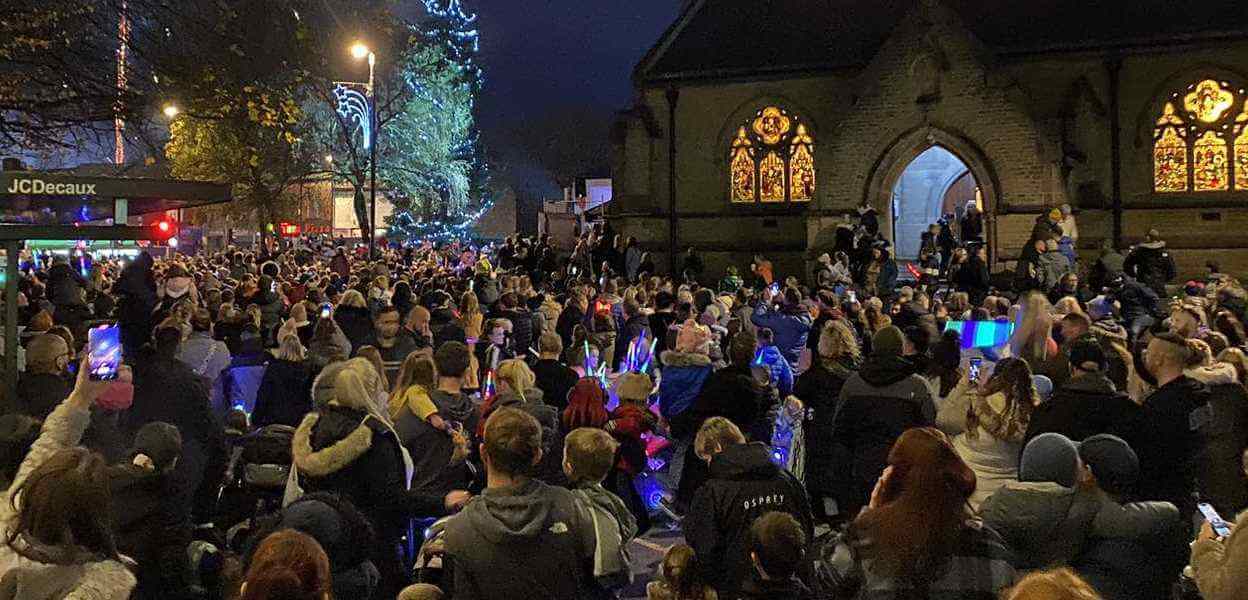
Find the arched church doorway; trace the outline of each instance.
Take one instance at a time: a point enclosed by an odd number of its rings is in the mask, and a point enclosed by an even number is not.
[[[918,257],[922,233],[943,216],[952,215],[951,219],[955,225],[964,212],[968,202],[977,202],[982,210],[982,200],[978,183],[967,165],[953,153],[937,144],[916,155],[898,177],[892,191],[891,212],[892,232],[896,258],[900,260],[914,260]]]

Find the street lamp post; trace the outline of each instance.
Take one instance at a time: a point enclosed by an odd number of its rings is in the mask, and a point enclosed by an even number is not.
[[[369,69],[369,78],[366,88],[368,93],[369,115],[370,181],[370,198],[367,239],[370,258],[375,258],[375,220],[376,212],[377,132],[378,123],[376,94],[374,84],[375,64],[376,60],[375,53],[362,43],[358,42],[351,47],[351,54],[357,59],[367,58]]]

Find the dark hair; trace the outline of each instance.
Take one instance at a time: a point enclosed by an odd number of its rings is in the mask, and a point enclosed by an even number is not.
[[[757,329],[756,334],[757,343],[765,345],[772,345],[774,342],[774,333],[770,328],[762,327]]]
[[[7,488],[14,478],[21,464],[40,433],[43,421],[27,415],[15,413],[0,416],[0,480],[0,484]]]
[[[434,354],[434,360],[439,376],[446,377],[462,377],[470,367],[470,354],[466,345],[456,341],[445,342]]]
[[[528,473],[540,455],[542,444],[541,426],[534,417],[518,409],[504,407],[497,410],[487,419],[484,428],[484,453],[490,460],[492,468],[506,475],[514,476]]]
[[[600,483],[606,478],[615,462],[616,451],[619,445],[611,435],[602,429],[591,427],[581,427],[572,431],[566,436],[564,446],[565,459],[570,471],[568,478],[573,483],[585,482]]]
[[[179,328],[166,326],[157,328],[153,335],[153,343],[156,350],[162,356],[172,357],[176,355],[180,346],[182,333]]]
[[[1086,314],[1076,312],[1072,312],[1062,316],[1062,321],[1078,326],[1082,327],[1085,331],[1090,328],[1091,322],[1089,318]]]
[[[758,564],[770,579],[777,580],[784,580],[793,576],[805,555],[807,541],[803,529],[793,516],[787,513],[772,511],[764,514],[754,521],[750,528],[750,548],[756,558]]]
[[[328,557],[318,542],[307,534],[291,529],[283,529],[267,536],[260,543],[252,559],[245,578],[245,585],[239,600],[318,600],[326,597],[331,593],[332,583]]]
[[[119,558],[111,524],[112,504],[108,485],[107,464],[103,456],[80,447],[59,449],[37,468],[11,493],[11,505],[15,516],[8,526],[6,543],[20,555],[39,562],[47,562],[46,558],[27,554],[34,543],[44,546],[79,546],[104,558],[115,560]],[[18,543],[19,538],[28,543]]]

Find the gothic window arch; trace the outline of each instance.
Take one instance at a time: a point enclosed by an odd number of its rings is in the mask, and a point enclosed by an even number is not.
[[[1153,131],[1153,190],[1159,193],[1194,192],[1248,192],[1248,90],[1234,87],[1227,81],[1209,78],[1193,82],[1182,89],[1172,92],[1164,104]]]
[[[773,104],[760,109],[747,121],[738,127],[728,149],[730,201],[734,203],[760,203],[808,202],[814,199],[816,181],[814,161],[815,144],[813,136],[804,121],[785,109]]]

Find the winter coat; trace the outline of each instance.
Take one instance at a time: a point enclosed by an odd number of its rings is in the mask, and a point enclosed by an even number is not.
[[[153,326],[152,313],[157,303],[156,286],[152,272],[153,258],[145,251],[123,269],[119,278],[112,288],[114,293],[119,296],[118,303],[118,319],[121,330],[121,339],[127,356],[132,356],[150,340]]]
[[[629,281],[634,281],[638,275],[641,262],[642,251],[637,246],[633,246],[626,249],[624,256],[625,272]]]
[[[1103,251],[1093,266],[1089,275],[1088,282],[1092,290],[1097,293],[1112,280],[1123,273],[1125,260],[1123,255],[1115,250]]]
[[[1248,487],[1243,468],[1243,455],[1248,446],[1248,395],[1237,379],[1234,367],[1224,362],[1211,367],[1189,370],[1188,375],[1210,386],[1209,404],[1213,414],[1208,426],[1202,433],[1203,439],[1201,452],[1196,460],[1198,489],[1203,500],[1209,502],[1223,515],[1236,515],[1248,507]]]
[[[19,375],[16,393],[16,412],[40,419],[44,419],[68,396],[72,389],[72,382],[59,374],[26,372]]]
[[[1160,297],[1166,297],[1165,285],[1176,277],[1176,268],[1173,258],[1166,249],[1166,245],[1164,241],[1142,243],[1133,248],[1123,263],[1123,272],[1133,277],[1150,288]]]
[[[806,486],[813,496],[831,496],[835,490],[835,481],[832,476],[835,455],[832,435],[837,403],[843,385],[854,372],[849,366],[841,363],[830,363],[822,359],[816,361],[811,368],[797,378],[794,393],[802,402],[807,409],[808,420],[804,424],[806,451]]]
[[[1208,430],[1213,414],[1208,386],[1185,375],[1162,386],[1144,400],[1144,420],[1137,451],[1140,467],[1139,491],[1144,499],[1173,502],[1185,517],[1189,517],[1195,512],[1191,496],[1195,488],[1195,469],[1203,444],[1203,437]]]
[[[991,287],[991,277],[987,265],[976,257],[973,256],[959,268],[953,278],[953,283],[958,290],[968,293],[972,304],[979,305],[987,295]]]
[[[578,600],[591,595],[593,587],[591,567],[596,547],[593,518],[579,503],[571,491],[551,486],[536,480],[530,480],[513,487],[487,489],[447,523],[445,536],[446,564],[450,572],[444,574],[446,596],[458,600],[496,599],[521,600]]]
[[[561,414],[567,406],[567,395],[579,378],[576,372],[557,360],[544,359],[536,361],[532,369],[536,378],[534,383],[543,393],[544,402]]]
[[[1017,554],[1015,566],[1021,569],[1041,569],[1066,565],[1083,551],[1100,507],[1100,502],[1092,490],[1068,488],[1052,482],[1016,482],[1005,484],[985,501],[980,510],[980,516],[988,526],[998,533]]]
[[[712,371],[710,358],[704,354],[665,351],[660,356],[662,364],[661,379],[659,389],[659,404],[661,414],[669,420],[684,412],[692,405],[700,390]]]
[[[562,454],[564,433],[561,429],[560,416],[562,412],[543,403],[543,391],[534,387],[524,391],[523,398],[512,391],[501,392],[494,400],[492,411],[505,407],[520,409],[534,417],[542,427],[542,446],[543,456],[536,468],[534,476],[546,482],[559,482],[563,480],[562,465]],[[482,420],[488,419],[489,414],[482,414]]]
[[[22,557],[8,543],[0,545],[0,600],[107,600],[128,598],[136,583],[135,577],[122,561],[68,552],[65,548],[34,545],[34,550],[44,550],[60,559],[55,562],[38,562]],[[14,516],[12,495],[36,469],[59,451],[77,446],[90,420],[90,411],[86,408],[62,402],[46,419],[40,434],[22,462],[12,483],[0,504],[0,531],[7,537],[7,529]]]
[[[937,426],[952,438],[954,449],[976,476],[976,489],[968,501],[972,509],[978,509],[985,500],[1006,483],[1017,480],[1020,456],[1023,446],[1022,440],[1026,424],[1016,431],[1006,431],[1002,414],[1007,406],[1007,398],[999,392],[983,397],[963,379],[941,405],[937,417]],[[978,424],[973,433],[968,430],[968,419],[971,412],[977,416]]]
[[[333,493],[312,493],[304,495],[283,508],[271,530],[288,528],[298,530],[311,536],[322,546],[329,560],[333,586],[333,597],[340,599],[354,598],[371,599],[379,583],[379,571],[368,556],[377,545],[375,533],[367,518],[346,500]],[[253,539],[256,546],[265,537],[266,531],[260,530]]]
[[[375,332],[372,318],[367,308],[347,306],[341,306],[334,310],[333,319],[351,344],[351,356],[355,355],[359,348],[367,344],[374,338]]]
[[[409,452],[414,462],[414,470],[411,485],[412,489],[426,489],[444,494],[454,489],[464,489],[471,477],[464,465],[451,465],[450,461],[454,448],[454,442],[449,434],[435,428],[409,411],[404,411],[395,421],[394,425],[403,445]],[[429,396],[442,420],[461,422],[467,435],[471,435],[478,430],[479,416],[478,406],[465,394],[452,394],[439,390],[432,390]]]
[[[273,359],[267,365],[256,396],[255,408],[252,414],[252,425],[257,428],[273,424],[278,424],[296,427],[307,413],[312,411],[311,390],[313,375],[310,364],[306,361],[293,361]]]
[[[774,343],[784,358],[792,365],[796,365],[805,346],[807,337],[810,332],[813,320],[808,311],[798,308],[790,310],[771,310],[761,303],[755,310],[751,317],[751,321],[755,327],[761,327],[771,329],[774,334]]]
[[[764,580],[755,573],[744,584],[738,597],[741,600],[812,600],[817,597],[798,577],[791,577],[786,580]]]
[[[474,281],[474,290],[478,297],[481,306],[488,307],[492,306],[501,298],[500,286],[497,279],[484,275],[478,275]]]
[[[1191,546],[1191,563],[1194,573],[1194,578],[1204,600],[1238,600],[1248,597],[1248,512],[1244,512],[1236,520],[1236,525],[1229,537],[1224,540],[1197,539]]]
[[[532,313],[524,307],[498,311],[495,316],[507,319],[513,324],[511,336],[514,349],[519,356],[527,357],[531,348],[536,348],[536,337],[534,333]]]
[[[873,355],[868,357],[859,370],[848,378],[841,390],[829,436],[834,456],[831,476],[835,484],[840,514],[851,516],[867,503],[870,493],[887,464],[887,456],[897,438],[906,430],[915,427],[932,426],[935,422],[936,410],[925,380],[914,372],[913,364],[904,358],[887,355]]]
[[[135,600],[188,597],[196,578],[190,571],[186,557],[187,547],[191,541],[192,524],[187,499],[171,474],[149,471],[132,464],[117,464],[108,469],[109,490],[113,504],[118,510],[113,510],[113,527],[119,552],[135,560],[138,565],[138,584],[134,596]]]
[[[1104,351],[1107,361],[1106,375],[1114,385],[1115,389],[1123,391],[1127,390],[1132,364],[1131,359],[1120,352],[1119,348],[1125,351],[1127,343],[1127,333],[1125,328],[1111,317],[1098,320],[1092,323],[1089,333],[1095,337]]]
[[[83,292],[89,285],[80,273],[67,263],[55,264],[48,270],[47,291],[47,298],[55,306],[84,305]]]
[[[917,590],[913,582],[886,576],[871,568],[870,563],[862,557],[862,549],[870,543],[850,532],[832,538],[830,542],[815,548],[813,570],[821,591],[829,597],[858,600],[894,600],[900,598],[924,598],[928,600],[996,600],[1000,591],[1015,582],[1014,554],[998,534],[978,521],[967,521],[947,563],[948,567],[938,572],[934,577],[921,579],[927,584],[924,590]]]
[[[1187,563],[1191,525],[1181,521],[1176,506],[1162,502],[1141,502],[1120,504],[1098,491],[1101,506],[1094,521],[1092,534],[1083,553],[1070,564],[1105,600],[1170,600],[1172,586]]]
[[[329,267],[331,271],[338,275],[344,280],[350,277],[350,263],[345,254],[340,255],[335,255],[330,261]]]
[[[580,323],[584,318],[584,314],[578,307],[572,306],[568,306],[560,313],[555,326],[556,333],[560,335],[564,348],[570,348],[572,344],[572,332],[576,325]]]
[[[1118,391],[1114,385],[1106,376],[1099,373],[1089,373],[1070,379],[1067,384],[1055,390],[1048,400],[1034,408],[1023,444],[1044,433],[1059,433],[1076,442],[1080,442],[1096,434],[1109,433],[1124,439],[1133,449],[1142,445],[1143,409],[1128,396]]]
[[[755,363],[767,370],[771,385],[777,389],[781,398],[787,398],[792,392],[794,384],[794,373],[789,361],[784,358],[776,346],[765,346],[757,352]]]
[[[747,443],[725,448],[711,460],[710,479],[697,491],[683,524],[686,541],[697,553],[703,580],[714,587],[722,598],[732,598],[752,572],[749,550],[750,528],[754,521],[765,513],[775,511],[788,513],[802,525],[807,539],[813,539],[813,525],[809,503],[802,485],[790,474],[771,462],[769,446],[761,443]]]
[[[619,330],[614,351],[614,363],[610,366],[617,369],[626,359],[629,344],[644,333],[647,337],[647,343],[651,338],[649,321],[648,316],[639,314],[627,319]]]

